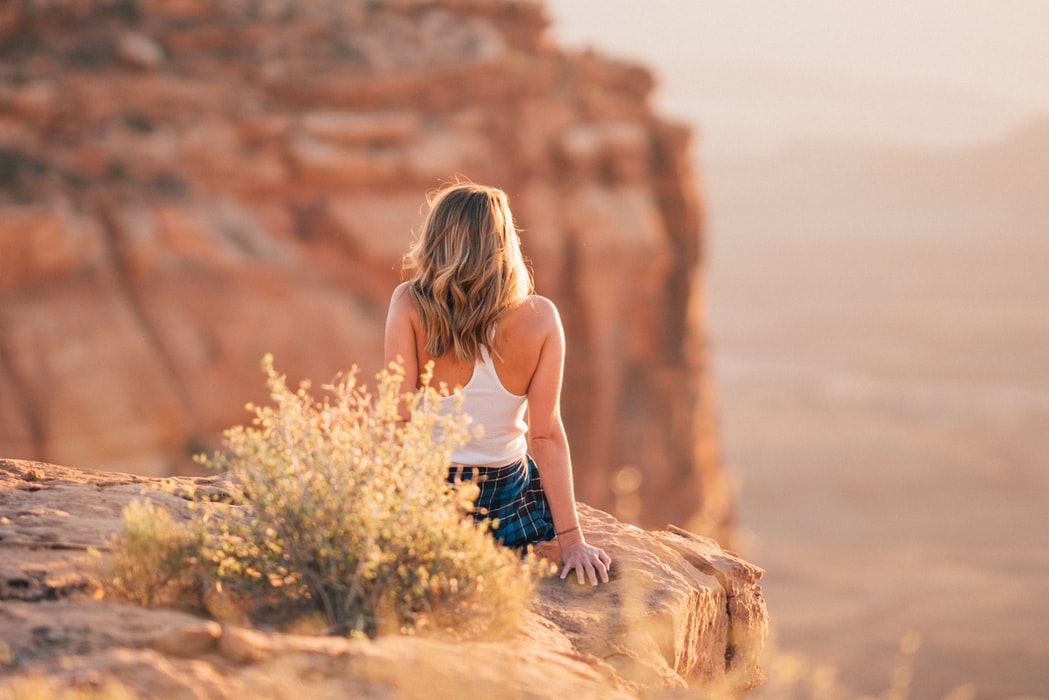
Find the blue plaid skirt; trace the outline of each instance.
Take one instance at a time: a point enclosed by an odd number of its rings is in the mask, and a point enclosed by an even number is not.
[[[522,460],[501,467],[484,467],[454,466],[450,468],[448,481],[453,484],[462,481],[475,481],[481,490],[476,500],[473,516],[476,521],[489,520],[493,522],[493,534],[497,541],[508,547],[521,548],[536,542],[554,539],[555,531],[551,511],[540,481],[537,465],[527,454]]]

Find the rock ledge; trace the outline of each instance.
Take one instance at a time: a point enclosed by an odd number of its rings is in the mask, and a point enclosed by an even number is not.
[[[0,627],[5,631],[0,646],[0,694],[29,677],[44,675],[57,686],[89,685],[99,687],[113,678],[146,697],[285,697],[292,692],[322,697],[351,696],[414,698],[495,696],[548,697],[573,692],[615,698],[673,696],[686,687],[738,691],[759,685],[763,679],[759,661],[767,630],[767,613],[758,582],[763,572],[709,540],[670,526],[666,531],[646,531],[622,523],[605,513],[580,504],[580,517],[590,540],[606,549],[614,559],[613,581],[597,588],[551,578],[541,583],[536,598],[514,637],[498,642],[461,642],[419,637],[383,637],[373,642],[262,631],[168,609],[129,606],[101,599],[86,552],[89,547],[105,548],[108,538],[120,529],[122,507],[146,491],[177,514],[185,512],[185,503],[177,496],[150,488],[164,484],[220,491],[221,480],[211,477],[161,479],[74,469],[36,462],[0,460]]]

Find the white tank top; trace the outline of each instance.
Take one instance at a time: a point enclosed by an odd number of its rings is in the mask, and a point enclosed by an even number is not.
[[[471,466],[503,466],[519,460],[527,453],[527,423],[525,419],[527,396],[513,394],[502,385],[487,349],[481,346],[479,359],[476,363],[470,380],[458,391],[463,397],[462,411],[473,419],[472,425],[483,425],[483,437],[472,439],[465,445],[452,453],[453,464]],[[454,395],[442,399],[448,406],[454,402]]]

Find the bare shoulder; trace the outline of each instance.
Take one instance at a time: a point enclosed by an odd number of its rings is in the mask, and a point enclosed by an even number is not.
[[[544,297],[533,295],[526,298],[511,309],[500,319],[496,342],[496,350],[500,356],[522,366],[527,366],[530,377],[543,347],[552,339],[559,339],[563,337],[559,316],[555,304]]]
[[[561,322],[559,313],[555,304],[547,298],[539,295],[530,295],[510,312],[514,322],[525,325],[548,332],[560,328]]]
[[[390,311],[391,315],[398,314],[396,315],[405,314],[410,316],[415,314],[415,306],[411,299],[409,292],[410,282],[406,281],[401,283],[396,287],[391,296],[390,307]]]
[[[537,295],[531,295],[508,311],[500,320],[500,337],[510,343],[522,343],[537,350],[547,339],[561,337],[563,333],[560,317],[557,308],[551,300]]]
[[[404,297],[408,297],[408,290],[410,286],[410,281],[403,281],[397,285],[392,294],[391,301],[397,301]]]

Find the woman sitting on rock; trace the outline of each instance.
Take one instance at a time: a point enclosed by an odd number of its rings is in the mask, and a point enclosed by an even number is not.
[[[562,580],[574,569],[579,582],[607,582],[610,558],[602,549],[587,544],[579,523],[574,493],[569,447],[559,412],[565,345],[559,312],[549,299],[532,294],[532,282],[520,250],[520,243],[505,193],[499,189],[471,184],[455,184],[436,193],[422,231],[405,259],[412,278],[398,286],[392,295],[385,335],[386,362],[398,361],[405,367],[405,386],[418,386],[420,369],[433,360],[433,384],[445,383],[463,393],[463,411],[483,426],[483,434],[454,453],[449,479],[475,479],[480,489],[474,517],[495,519],[494,536],[506,546],[519,547],[557,537],[563,557]]]

